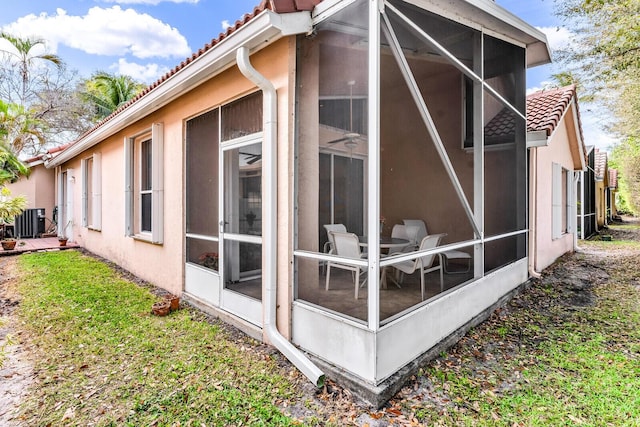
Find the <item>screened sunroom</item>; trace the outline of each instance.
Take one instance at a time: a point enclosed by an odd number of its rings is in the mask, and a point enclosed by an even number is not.
[[[294,298],[292,314],[292,341],[319,358],[375,386],[480,314],[527,278],[527,166],[526,162],[525,67],[549,59],[543,35],[489,2],[445,1],[357,0],[321,3],[316,7],[314,33],[298,36],[296,52]]]

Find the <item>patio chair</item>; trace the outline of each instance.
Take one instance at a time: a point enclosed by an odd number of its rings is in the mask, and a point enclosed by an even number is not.
[[[468,253],[457,250],[451,250],[441,253],[444,258],[443,268],[445,273],[450,274],[464,274],[470,271],[472,257]],[[426,225],[424,221],[419,219],[404,219],[403,222],[406,226],[407,232],[411,240],[415,240],[417,242],[421,242],[422,238],[428,235]],[[453,270],[449,269],[449,260],[465,260],[467,262],[466,269],[458,270]]]
[[[341,232],[347,232],[346,226],[343,224],[325,224],[322,226],[326,229],[328,241],[324,244],[323,248],[323,252],[330,254],[335,254],[334,245],[330,231]],[[326,266],[326,262],[322,262],[324,269]]]
[[[412,243],[412,236],[409,236],[406,226],[401,224],[395,224],[392,229],[391,236],[392,238],[396,238],[408,240]],[[393,252],[404,252],[413,245],[408,245],[407,247],[396,250]]]
[[[358,236],[353,233],[339,232],[330,231],[329,233],[334,243],[335,254],[342,257],[355,259],[359,259],[363,256],[360,249]],[[366,282],[366,276],[361,285],[359,280],[361,271],[366,273],[367,266],[358,266],[346,264],[341,262],[332,260],[327,262],[326,285],[326,290],[329,290],[331,267],[347,270],[352,272],[355,288],[355,299],[358,299],[358,291],[360,286]]]
[[[443,280],[443,264],[441,254],[433,254],[419,257],[414,260],[405,261],[391,265],[404,274],[413,274],[417,269],[420,273],[421,279],[421,299],[424,300],[425,278],[425,274],[431,272],[440,270],[440,291],[442,292],[444,287]],[[419,248],[420,251],[436,248],[445,234],[435,234],[424,237],[421,241]],[[438,265],[433,265],[436,258],[439,260]]]
[[[419,245],[423,238],[427,236],[428,234],[426,225],[424,221],[420,219],[403,219],[403,222],[406,228],[407,235],[409,236],[409,240],[413,241],[416,247]]]

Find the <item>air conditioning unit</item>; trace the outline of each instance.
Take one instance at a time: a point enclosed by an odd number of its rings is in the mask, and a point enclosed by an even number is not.
[[[34,209],[27,209],[20,215],[15,217],[14,231],[17,238],[38,238],[45,230],[45,208],[36,208]]]

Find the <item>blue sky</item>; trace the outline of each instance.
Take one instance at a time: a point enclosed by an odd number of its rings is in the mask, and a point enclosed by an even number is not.
[[[63,58],[70,68],[76,69],[85,77],[98,70],[130,75],[139,80],[151,83],[214,38],[229,25],[259,4],[260,0],[2,0],[1,30],[20,36],[39,36],[48,41],[48,50]],[[553,0],[496,0],[498,4],[546,33],[552,49],[569,41],[570,33],[562,27],[554,14]],[[585,108],[581,110],[587,144],[606,148],[612,141],[599,128],[599,120]],[[549,65],[528,70],[527,85],[530,91],[544,87],[552,73],[560,71],[557,66]]]

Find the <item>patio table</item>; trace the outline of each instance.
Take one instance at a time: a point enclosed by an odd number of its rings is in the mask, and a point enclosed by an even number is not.
[[[379,247],[382,249],[398,249],[406,247],[412,243],[409,240],[400,238],[396,238],[381,236],[379,240]],[[383,289],[387,288],[388,265],[382,268],[382,275],[380,285]],[[368,247],[368,236],[359,236],[359,245],[362,247]],[[392,277],[389,279],[399,288],[401,288],[400,284]]]

